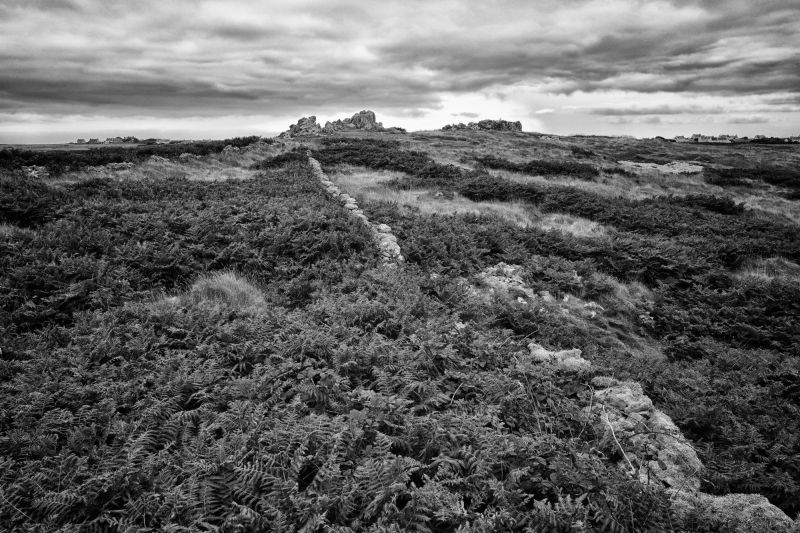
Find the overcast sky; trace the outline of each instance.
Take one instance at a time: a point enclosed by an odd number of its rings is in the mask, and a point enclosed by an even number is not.
[[[411,130],[438,128],[448,123],[495,117],[522,121],[524,130],[557,133],[627,134],[645,136],[702,133],[800,135],[800,0],[730,0],[657,1],[645,0],[395,1],[344,0],[221,1],[177,0],[0,0],[0,142],[59,142],[81,137],[128,135],[180,138],[217,138],[249,134],[274,135],[301,116],[316,115],[321,122],[372,108],[385,126],[401,126]]]

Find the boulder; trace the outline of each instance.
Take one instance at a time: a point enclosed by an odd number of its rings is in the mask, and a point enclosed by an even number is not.
[[[672,506],[678,516],[694,515],[700,517],[714,531],[723,531],[733,533],[787,533],[797,530],[792,520],[778,508],[767,500],[764,496],[757,494],[730,494],[723,496],[715,496],[702,493],[696,493],[680,491],[670,491],[672,495]]]
[[[278,138],[291,138],[299,136],[320,136],[323,132],[322,128],[316,122],[316,116],[306,117],[300,118],[296,124],[290,126],[288,130],[280,134]]]

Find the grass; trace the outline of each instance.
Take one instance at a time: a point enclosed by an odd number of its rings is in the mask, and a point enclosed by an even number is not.
[[[11,237],[23,234],[30,234],[33,232],[29,229],[20,227],[13,224],[7,223],[0,223],[0,237]]]
[[[489,170],[491,174],[517,183],[528,184],[566,186],[610,198],[624,198],[632,200],[640,200],[662,196],[684,197],[691,195],[704,195],[728,197],[735,202],[743,204],[757,213],[762,212],[766,218],[775,218],[800,224],[800,202],[789,200],[781,196],[776,188],[771,186],[762,186],[755,195],[752,189],[724,188],[706,183],[701,173],[692,175],[664,173],[657,170],[646,169],[638,172],[636,177],[602,174],[598,181],[587,181],[564,176],[533,176],[513,171],[499,170]]]
[[[609,233],[609,229],[599,223],[580,217],[563,214],[544,214],[536,220],[535,226],[545,230],[555,230],[570,234],[577,237],[586,238],[602,238],[607,237]]]
[[[211,303],[220,304],[237,309],[243,309],[261,306],[265,303],[264,296],[258,288],[245,278],[233,272],[218,272],[218,273],[202,276],[193,284],[187,296],[189,300],[196,304],[201,303]]]
[[[179,158],[149,158],[129,169],[114,171],[99,166],[97,170],[85,169],[67,172],[58,177],[48,180],[49,183],[59,183],[64,184],[75,183],[103,177],[122,180],[163,179],[188,179],[194,181],[219,181],[249,179],[254,178],[259,172],[250,168],[253,163],[271,155],[277,154],[283,147],[272,145],[253,144],[237,152],[211,154],[204,156],[193,156],[185,159]]]
[[[734,274],[738,279],[754,278],[768,281],[777,280],[783,280],[800,281],[800,265],[786,259],[779,257],[771,257],[767,258],[756,258],[748,261]]]
[[[360,201],[385,202],[397,204],[401,208],[401,212],[409,213],[413,211],[423,214],[460,215],[466,214],[495,216],[523,228],[536,227],[546,231],[554,230],[585,238],[602,238],[607,236],[610,230],[601,224],[579,217],[563,214],[543,214],[533,206],[521,201],[506,202],[498,201],[473,201],[456,193],[446,193],[432,189],[419,188],[407,190],[400,190],[389,187],[388,182],[401,179],[406,175],[402,172],[388,171],[379,171],[348,165],[340,165],[336,170],[330,173],[330,177],[337,185]]]

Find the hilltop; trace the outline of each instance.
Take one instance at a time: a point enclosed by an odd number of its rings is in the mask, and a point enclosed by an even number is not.
[[[365,111],[326,128],[307,117],[284,136],[68,152],[0,151],[0,376],[1,522],[16,530],[74,529],[208,531],[797,531],[800,495],[800,170],[797,146],[742,144],[705,145],[591,136],[560,137],[520,131],[514,126],[450,128],[427,132],[390,132]]]

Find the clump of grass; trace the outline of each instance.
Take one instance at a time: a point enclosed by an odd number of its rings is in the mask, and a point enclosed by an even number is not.
[[[552,213],[543,215],[535,223],[536,226],[544,230],[556,230],[570,234],[576,237],[587,238],[599,238],[608,236],[608,231],[606,227],[596,222],[580,217],[557,213]]]
[[[771,257],[767,258],[757,258],[746,261],[742,266],[734,275],[740,279],[749,278],[754,278],[769,281],[777,279],[800,281],[800,265],[781,257]]]
[[[262,306],[265,302],[264,297],[260,290],[250,282],[236,273],[230,272],[218,272],[218,273],[202,276],[194,283],[186,296],[187,300],[195,304],[208,303],[222,305],[238,309],[252,308]]]
[[[11,237],[23,234],[31,234],[32,232],[30,229],[17,226],[13,224],[2,222],[4,223],[0,223],[0,237]]]

